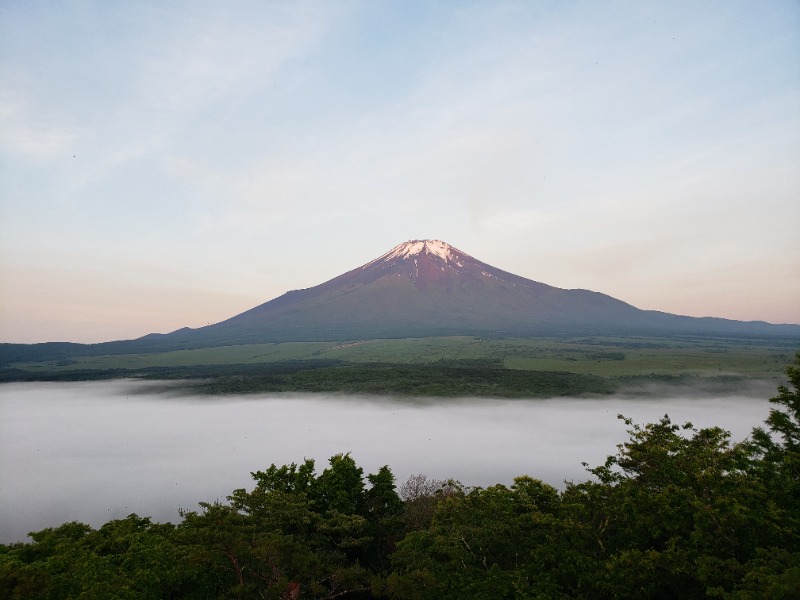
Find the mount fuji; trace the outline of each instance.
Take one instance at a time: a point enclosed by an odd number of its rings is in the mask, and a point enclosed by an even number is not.
[[[745,338],[778,337],[793,343],[800,340],[800,325],[778,325],[757,321],[746,322],[715,318],[696,318],[637,308],[607,295],[583,289],[562,289],[518,276],[485,263],[440,240],[412,240],[400,244],[374,260],[319,285],[287,293],[219,323],[195,329],[185,328],[166,334],[150,334],[137,339],[86,345],[69,343],[21,344],[0,344],[0,363],[28,360],[62,359],[77,355],[129,354],[276,342],[335,341],[442,336],[513,337],[610,336],[673,336]]]
[[[581,335],[786,335],[800,338],[800,326],[736,321],[718,318],[696,318],[640,309],[604,294],[582,289],[562,289],[518,276],[487,264],[440,240],[411,240],[398,245],[376,259],[314,287],[292,291],[219,323],[196,329],[184,329],[168,334],[154,334],[129,342],[162,348],[187,348],[285,341],[338,340],[459,335],[496,336]]]

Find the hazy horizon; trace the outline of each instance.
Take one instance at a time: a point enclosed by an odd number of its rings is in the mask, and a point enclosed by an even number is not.
[[[440,239],[491,265],[551,286],[599,291],[643,309],[697,316],[800,324],[800,235],[800,4],[791,0],[698,3],[509,1],[423,2],[142,2],[123,4],[92,1],[75,3],[2,3],[0,11],[0,342],[109,341],[219,322],[294,289],[312,287],[363,264],[408,239]]]

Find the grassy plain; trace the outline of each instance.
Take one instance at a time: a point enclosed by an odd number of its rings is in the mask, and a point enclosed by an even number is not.
[[[623,387],[650,382],[730,388],[745,380],[782,381],[785,368],[797,350],[796,342],[777,339],[654,338],[650,337],[534,338],[427,337],[423,338],[356,340],[341,342],[296,342],[247,345],[153,353],[74,357],[67,360],[13,363],[0,370],[0,380],[51,379],[93,379],[115,377],[181,379],[210,393],[259,391],[331,391],[420,395],[534,396],[591,393],[610,393]]]

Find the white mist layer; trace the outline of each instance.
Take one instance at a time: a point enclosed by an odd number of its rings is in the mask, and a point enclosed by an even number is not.
[[[134,512],[161,522],[177,522],[179,508],[196,509],[199,501],[223,500],[237,487],[253,488],[249,472],[314,457],[320,473],[334,453],[350,452],[367,475],[388,464],[400,484],[415,472],[442,479],[455,478],[467,485],[510,484],[515,476],[527,474],[563,489],[564,480],[583,481],[589,478],[581,462],[599,466],[627,437],[624,424],[615,417],[620,412],[638,422],[654,422],[668,412],[675,423],[691,421],[698,427],[720,425],[740,440],[765,419],[769,411],[768,396],[682,397],[636,400],[630,398],[523,400],[401,400],[389,398],[357,398],[334,395],[267,395],[212,397],[166,395],[152,392],[144,382],[90,382],[1,384],[0,392],[0,543],[23,540],[27,532],[76,520],[96,526]]]

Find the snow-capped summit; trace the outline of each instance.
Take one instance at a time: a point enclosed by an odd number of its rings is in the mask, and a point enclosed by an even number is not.
[[[444,242],[440,240],[412,240],[400,244],[376,260],[389,260],[393,258],[400,258],[405,259],[424,254],[431,254],[437,256],[446,262],[458,255],[463,255],[464,253]]]
[[[492,267],[441,240],[410,240],[396,246],[384,254],[359,268],[342,276],[342,278],[362,282],[388,278],[401,279],[423,291],[431,289],[451,290],[480,282],[490,282],[494,286],[502,283],[512,287],[521,286],[549,287],[511,274]]]
[[[388,252],[367,264],[361,268],[365,269],[378,263],[384,262],[388,263],[397,260],[406,260],[416,258],[420,256],[427,255],[437,257],[446,263],[453,262],[460,266],[460,258],[465,257],[470,259],[472,258],[456,248],[440,240],[410,240],[394,247]]]

